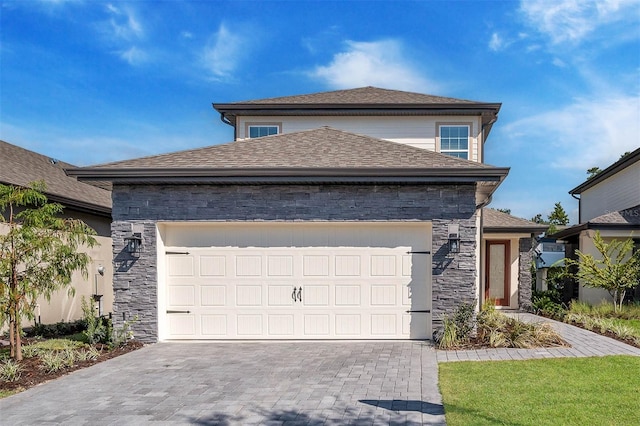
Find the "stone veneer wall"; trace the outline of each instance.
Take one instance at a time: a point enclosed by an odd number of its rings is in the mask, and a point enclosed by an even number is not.
[[[532,307],[532,281],[531,266],[533,261],[534,239],[533,237],[519,238],[519,250],[518,299],[519,309],[527,311],[530,311]]]
[[[137,315],[138,319],[133,326],[135,337],[147,342],[157,341],[157,307],[156,221],[368,221],[432,221],[433,303],[432,310],[435,327],[445,312],[451,312],[461,301],[473,303],[477,297],[476,284],[476,230],[475,185],[204,185],[114,185],[112,234],[115,266],[114,283],[115,300],[114,309],[116,326]],[[143,247],[138,257],[133,257],[124,251],[124,238],[132,232],[132,226],[143,233]],[[460,224],[461,252],[453,255],[448,252],[447,226],[450,222]]]

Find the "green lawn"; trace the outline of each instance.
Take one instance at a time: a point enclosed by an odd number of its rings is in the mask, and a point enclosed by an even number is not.
[[[640,357],[624,356],[609,356],[611,357],[569,358],[519,361],[461,362],[443,363],[439,365],[439,380],[444,402],[447,424],[451,426],[462,425],[613,425],[640,425]]]

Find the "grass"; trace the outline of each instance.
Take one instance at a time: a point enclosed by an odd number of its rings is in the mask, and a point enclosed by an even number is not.
[[[640,425],[637,408],[640,404],[640,357],[624,356],[609,356],[611,357],[574,358],[516,361],[465,362],[445,363],[439,365],[439,380],[445,408],[446,419],[448,426],[465,425],[618,425]]]

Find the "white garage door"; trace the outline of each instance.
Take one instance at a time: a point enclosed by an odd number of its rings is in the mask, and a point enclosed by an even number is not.
[[[160,293],[165,305],[159,319],[165,326],[160,336],[169,339],[426,339],[431,337],[431,227],[429,223],[411,224],[268,224],[168,225],[160,226],[164,249],[165,291]]]

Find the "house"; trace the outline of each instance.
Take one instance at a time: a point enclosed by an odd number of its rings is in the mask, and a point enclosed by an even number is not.
[[[596,175],[574,188],[569,193],[579,200],[579,224],[560,231],[553,235],[555,239],[566,241],[568,245],[568,257],[575,257],[575,250],[579,249],[581,252],[597,256],[598,252],[593,243],[593,236],[598,230],[606,242],[614,239],[625,240],[632,237],[636,250],[640,250],[640,147],[634,151],[626,155]],[[578,283],[573,286],[572,295],[582,301],[595,304],[605,300],[611,300],[611,296],[604,290],[586,287]],[[628,292],[628,296],[640,301],[640,287],[632,292]]]
[[[532,236],[540,226],[484,209],[509,170],[484,164],[484,145],[501,105],[369,87],[305,95],[213,105],[223,121],[233,127],[234,141],[227,144],[68,170],[81,181],[111,182],[113,197],[113,219],[115,319],[139,318],[134,327],[137,337],[149,341],[172,339],[430,339],[434,325],[463,302],[480,303],[488,296],[507,308],[525,308],[530,304]]]
[[[111,248],[110,226],[111,222],[111,199],[110,192],[82,182],[67,176],[64,169],[74,166],[0,140],[0,184],[26,187],[33,181],[44,180],[47,187],[46,195],[49,201],[60,203],[64,206],[63,217],[81,219],[96,231],[99,245],[88,250],[93,262],[88,266],[89,275],[86,279],[78,272],[73,275],[72,285],[76,291],[75,296],[69,296],[66,290],[56,292],[49,301],[42,298],[36,311],[37,318],[41,323],[48,324],[64,321],[70,321],[82,318],[81,299],[84,295],[88,300],[95,295],[100,295],[102,312],[111,312],[113,302]],[[0,233],[4,225],[0,224]]]

